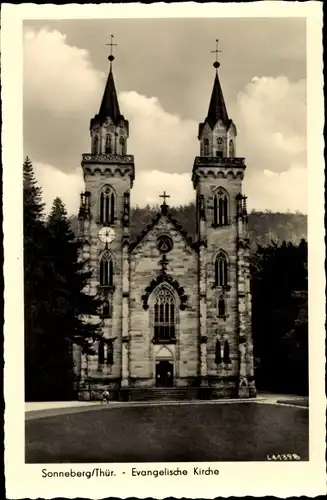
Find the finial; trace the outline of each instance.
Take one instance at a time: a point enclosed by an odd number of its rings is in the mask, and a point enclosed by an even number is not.
[[[115,59],[113,55],[112,50],[113,46],[117,46],[117,44],[113,43],[114,35],[110,34],[112,35],[110,35],[111,39],[110,43],[109,43],[105,45],[110,46],[110,55],[108,57],[109,62],[110,60],[110,65],[114,59]]]
[[[216,60],[213,64],[213,65],[216,69],[217,70],[219,68],[220,64],[218,61],[218,53],[223,52],[220,50],[218,50],[218,47],[219,39],[216,39],[216,48],[213,52],[212,50],[211,53],[215,53],[216,55]]]

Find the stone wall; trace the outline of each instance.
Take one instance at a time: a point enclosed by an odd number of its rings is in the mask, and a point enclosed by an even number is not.
[[[174,372],[176,385],[186,385],[199,375],[200,366],[199,361],[198,290],[198,278],[197,273],[198,257],[195,251],[164,215],[131,253],[130,262],[130,320],[129,343],[129,368],[132,385],[155,386],[155,361],[159,348],[153,344],[152,314],[151,295],[149,299],[149,307],[146,311],[143,307],[142,297],[151,281],[161,273],[162,269],[160,262],[162,256],[157,248],[157,238],[164,234],[169,235],[173,241],[173,249],[166,255],[168,263],[166,270],[167,274],[172,276],[184,289],[187,296],[187,306],[185,310],[179,310],[180,300],[176,291],[172,288],[176,301],[177,324],[176,343],[169,346],[174,360]]]
[[[206,285],[206,334],[207,338],[206,347],[208,384],[217,388],[217,396],[230,396],[236,391],[239,369],[238,315],[237,254],[236,197],[241,191],[241,176],[237,176],[232,173],[220,175],[216,172],[223,169],[212,166],[207,169],[206,176],[200,175],[197,185],[197,192],[204,196],[205,210],[205,221],[200,224],[200,240],[206,242],[205,254],[202,260],[205,267]],[[227,191],[229,198],[229,225],[213,228],[214,200],[214,194],[220,186]],[[215,258],[219,250],[225,251],[228,258],[228,287],[215,287],[215,270],[214,266]],[[222,354],[222,362],[217,365],[215,361],[216,353],[216,344],[217,338],[220,342],[222,351],[225,340],[229,342],[230,363],[224,363]],[[217,301],[221,295],[225,299],[226,314],[225,318],[218,317],[217,308]]]
[[[114,267],[114,290],[109,292],[103,291],[102,293],[112,295],[112,318],[102,318],[102,331],[105,339],[113,339],[113,365],[99,365],[97,353],[93,356],[83,356],[81,363],[81,376],[82,380],[92,379],[91,385],[94,391],[101,391],[105,387],[119,387],[122,375],[122,349],[123,285],[122,281],[123,257],[123,249],[122,240],[126,233],[126,229],[122,225],[122,221],[124,206],[124,192],[130,190],[130,175],[122,175],[116,170],[112,169],[112,175],[103,175],[93,166],[94,175],[85,175],[85,190],[90,192],[90,219],[83,220],[84,232],[84,237],[87,241],[84,250],[84,256],[90,259],[89,265],[92,275],[87,292],[92,295],[97,295],[99,291],[99,263],[102,252],[108,249],[112,256]],[[99,240],[98,233],[102,226],[99,222],[99,195],[104,185],[108,185],[115,191],[115,222],[109,226],[115,229],[115,239],[107,245]],[[105,347],[105,358],[106,356],[106,345]],[[97,343],[94,347],[97,349]]]

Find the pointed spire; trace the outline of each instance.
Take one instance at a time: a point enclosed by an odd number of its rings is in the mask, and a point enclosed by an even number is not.
[[[112,63],[115,59],[112,52],[112,47],[118,45],[113,43],[113,37],[115,36],[111,35],[111,42],[105,45],[110,46],[110,54],[108,57],[110,64],[109,74],[107,80],[103,96],[98,114],[92,119],[90,124],[91,128],[96,123],[102,124],[107,118],[111,118],[114,124],[117,125],[121,121],[125,119],[122,114],[121,116],[119,105],[114,79],[112,68]]]
[[[210,102],[207,117],[207,121],[212,130],[215,125],[219,119],[226,125],[228,125],[229,121],[228,115],[223,95],[218,75],[218,68],[217,68]]]
[[[100,108],[98,115],[99,119],[105,119],[109,116],[115,124],[121,119],[121,115],[115,86],[111,63],[110,64],[110,69]]]
[[[208,123],[211,129],[213,129],[218,121],[221,120],[225,126],[229,127],[231,121],[228,116],[227,110],[224,99],[219,79],[218,73],[218,69],[220,66],[218,59],[218,54],[222,51],[218,49],[218,44],[219,40],[216,38],[216,49],[211,53],[215,53],[216,59],[213,65],[216,70],[215,78],[208,111],[207,117],[204,123],[199,124],[199,137],[201,134],[205,123]]]

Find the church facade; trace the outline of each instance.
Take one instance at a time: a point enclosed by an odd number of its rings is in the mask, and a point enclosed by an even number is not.
[[[194,161],[191,179],[195,191],[197,236],[194,242],[171,216],[164,191],[160,212],[133,242],[130,233],[130,196],[135,176],[134,157],[127,152],[130,125],[120,111],[112,69],[113,56],[109,56],[110,70],[99,111],[90,122],[90,153],[83,154],[82,165],[86,190],[81,195],[79,218],[79,236],[83,242],[82,258],[88,259],[92,275],[86,292],[100,298],[102,305],[97,321],[101,321],[102,337],[95,345],[95,354],[86,356],[76,348],[74,354],[80,399],[99,398],[106,388],[114,398],[137,399],[137,394],[157,394],[158,390],[177,391],[185,397],[217,398],[224,397],[252,397],[256,394],[253,366],[253,347],[251,331],[251,303],[246,198],[242,193],[242,184],[246,167],[244,159],[236,155],[236,127],[228,115],[218,75],[219,62],[215,63],[215,78],[207,115],[198,130],[199,154]]]

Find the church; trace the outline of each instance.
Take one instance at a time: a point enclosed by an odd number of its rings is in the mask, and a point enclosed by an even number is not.
[[[246,167],[244,158],[237,156],[236,142],[237,130],[227,111],[219,78],[219,63],[216,56],[214,82],[206,117],[198,126],[199,156],[195,157],[190,179],[195,190],[197,238],[194,242],[172,216],[167,201],[170,197],[163,191],[161,209],[150,224],[132,241],[130,229],[130,198],[136,173],[133,155],[128,152],[129,122],[121,113],[113,75],[113,54],[108,57],[110,68],[99,111],[90,121],[90,152],[82,155],[82,166],[85,185],[79,212],[79,238],[83,241],[82,258],[88,260],[92,275],[86,293],[98,296],[102,305],[97,322],[101,320],[102,338],[94,344],[95,355],[85,355],[76,347],[74,351],[75,372],[78,382],[79,399],[99,399],[106,388],[114,400],[159,399],[163,394],[172,399],[248,398],[256,395],[253,364],[253,346],[251,330],[251,303],[249,262],[250,252],[246,200],[242,192],[242,183]]]

